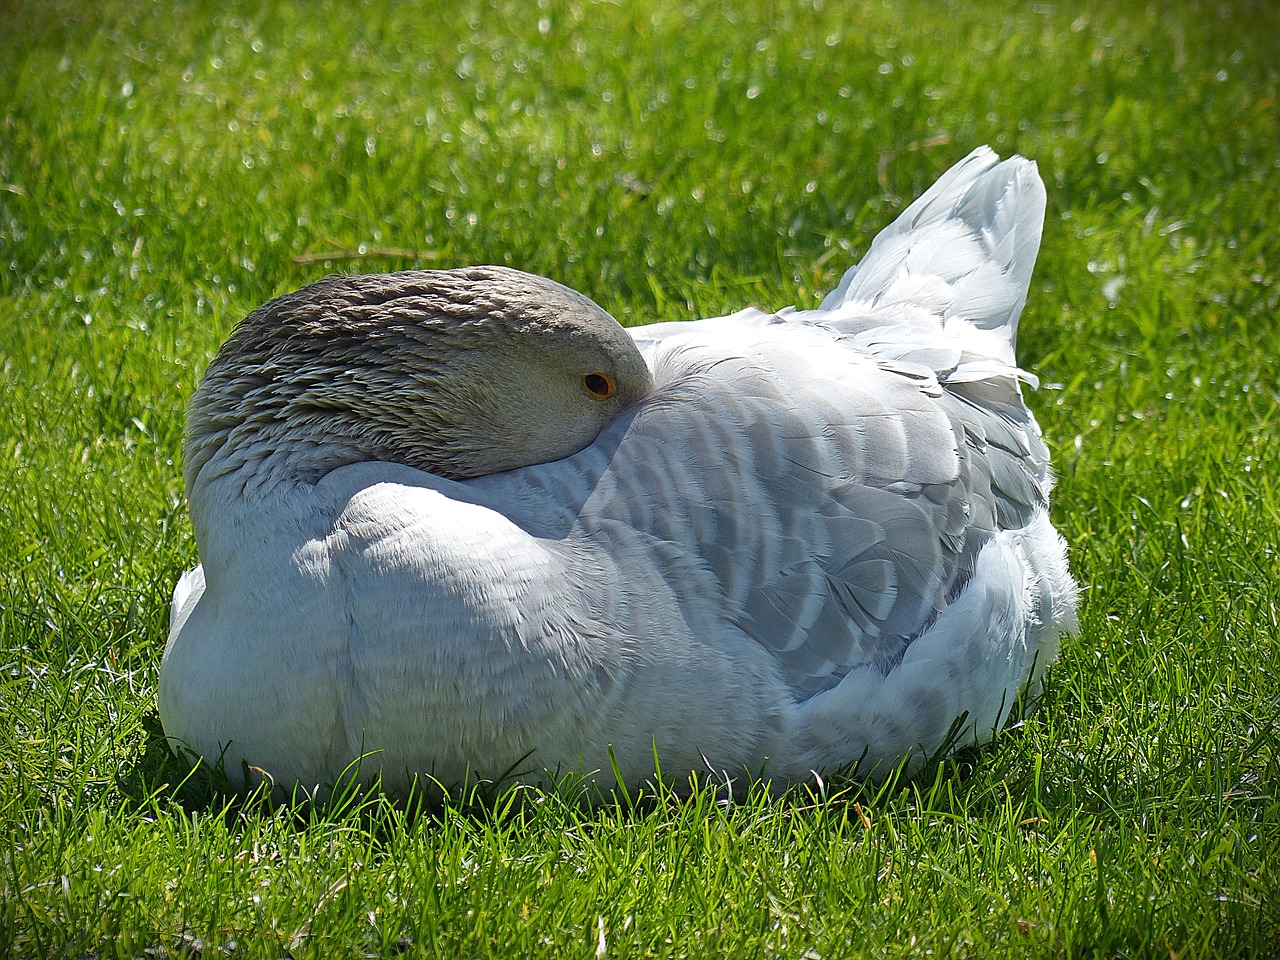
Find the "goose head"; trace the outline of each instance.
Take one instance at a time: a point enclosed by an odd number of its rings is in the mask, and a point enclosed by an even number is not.
[[[363,276],[333,276],[272,301],[250,314],[236,329],[210,365],[190,405],[184,457],[187,493],[220,477],[238,476],[246,496],[287,483],[312,483],[334,468],[361,461],[392,461],[452,479],[464,479],[568,457],[591,443],[607,423],[651,391],[652,375],[631,338],[613,318],[587,298],[555,282],[501,266]]]

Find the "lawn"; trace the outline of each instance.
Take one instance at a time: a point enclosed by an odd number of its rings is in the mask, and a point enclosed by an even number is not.
[[[1280,480],[1280,123],[1280,8],[1269,2],[1134,4],[897,0],[857,3],[463,2],[452,4],[47,1],[4,3],[0,21],[0,949],[6,957],[767,956],[798,958],[969,956],[1280,956]],[[713,792],[587,807],[550,792],[415,816],[373,797],[321,810],[291,810],[214,795],[168,754],[159,731],[155,689],[173,582],[197,555],[179,479],[184,405],[208,359],[238,319],[265,299],[332,272],[506,262],[582,289],[626,324],[711,315],[747,306],[814,305],[880,229],[947,167],[981,143],[1036,159],[1048,188],[1050,213],[1018,351],[1044,385],[1031,399],[1060,472],[1053,512],[1085,589],[1079,636],[1067,641],[1039,711],[992,746],[879,789],[845,782],[727,805]]]

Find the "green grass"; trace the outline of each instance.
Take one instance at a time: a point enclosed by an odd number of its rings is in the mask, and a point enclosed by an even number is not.
[[[1278,746],[1280,719],[1280,339],[1277,9],[1273,3],[995,4],[978,0],[719,5],[462,2],[448,15],[430,5],[62,2],[4,4],[0,33],[0,954],[12,957],[218,956],[234,940],[235,956],[900,956],[1280,956]],[[160,739],[154,693],[172,583],[196,555],[179,485],[183,406],[214,349],[248,309],[328,272],[503,261],[577,286],[627,323],[816,301],[882,226],[950,164],[981,142],[1037,159],[1049,189],[1049,218],[1019,352],[1046,385],[1032,400],[1060,469],[1055,515],[1085,585],[1080,636],[1066,644],[1041,710],[982,754],[967,754],[916,782],[720,803],[709,788],[688,801],[579,807],[554,794],[416,818],[374,799],[319,812],[224,801],[189,782]]]

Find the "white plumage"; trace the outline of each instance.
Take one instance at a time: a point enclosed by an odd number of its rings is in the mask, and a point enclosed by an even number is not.
[[[500,268],[328,280],[256,312],[217,358],[193,404],[187,448],[188,492],[203,564],[179,582],[159,687],[166,734],[240,782],[246,762],[283,784],[324,788],[361,755],[360,776],[381,772],[385,789],[404,792],[418,774],[449,784],[471,777],[537,780],[547,771],[639,784],[653,775],[655,754],[668,778],[694,769],[794,783],[820,771],[883,775],[901,760],[991,738],[1055,656],[1060,635],[1074,626],[1075,588],[1047,513],[1048,453],[1021,396],[1013,342],[1039,243],[1045,196],[1033,163],[979,148],[891,224],[818,309],[635,327],[628,337],[593,304],[551,283]],[[578,389],[599,368],[609,391]]]

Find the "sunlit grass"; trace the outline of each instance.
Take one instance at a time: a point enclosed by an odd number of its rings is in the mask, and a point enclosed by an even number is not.
[[[77,3],[11,4],[0,16],[0,840],[0,947],[13,957],[215,956],[516,956],[1254,956],[1280,953],[1277,772],[1280,649],[1280,374],[1276,10],[1263,3],[1100,6],[917,2],[774,4],[457,3],[450,13],[415,4]],[[1051,198],[1043,250],[1019,340],[1022,359],[1046,384],[1032,399],[1060,473],[1054,511],[1085,591],[1081,635],[1066,645],[1038,712],[990,749],[881,790],[838,784],[773,800],[759,790],[731,806],[705,784],[690,800],[586,805],[545,793],[415,816],[372,797],[317,811],[226,799],[191,781],[160,739],[154,693],[172,583],[196,555],[179,483],[183,406],[207,360],[237,319],[267,298],[330,272],[501,262],[548,275],[585,291],[626,323],[816,301],[901,207],[979,142],[1037,159]]]

